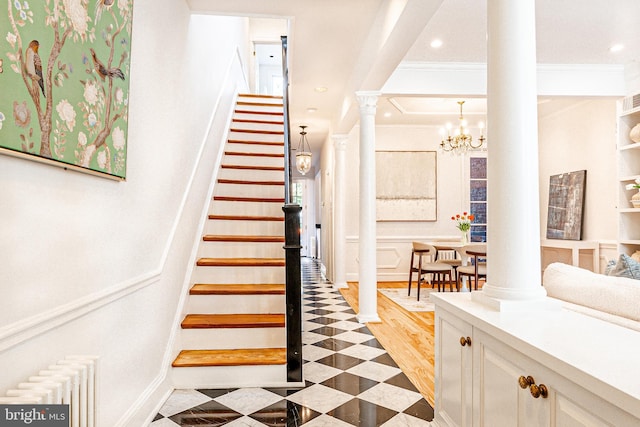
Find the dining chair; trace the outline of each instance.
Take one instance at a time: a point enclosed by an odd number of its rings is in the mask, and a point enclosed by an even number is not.
[[[445,264],[449,264],[453,270],[453,281],[458,283],[458,278],[457,273],[458,269],[462,264],[462,258],[456,248],[461,242],[454,242],[447,239],[445,240],[434,240],[433,246],[438,252],[436,256],[436,262],[441,262]]]
[[[468,282],[469,291],[472,291],[472,281],[474,282],[473,286],[476,291],[478,288],[478,281],[482,278],[486,280],[487,272],[486,260],[487,260],[486,244],[468,244],[459,249],[461,258],[471,260],[466,266],[461,266],[457,268],[457,272],[456,285],[457,289],[461,289],[462,279],[466,278]]]
[[[412,250],[410,264],[410,270],[408,286],[408,294],[410,297],[413,273],[416,272],[418,276],[417,283],[417,299],[419,302],[420,296],[420,287],[423,280],[423,276],[431,274],[431,280],[432,290],[437,283],[438,291],[446,289],[446,284],[448,281],[450,290],[452,290],[453,283],[452,278],[452,267],[445,263],[435,261],[437,255],[437,251],[433,245],[420,242],[412,242]]]

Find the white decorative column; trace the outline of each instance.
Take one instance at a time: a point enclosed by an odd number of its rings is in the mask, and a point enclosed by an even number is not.
[[[359,311],[357,318],[360,323],[373,322],[380,322],[377,312],[377,274],[376,251],[377,240],[376,235],[376,176],[375,153],[375,122],[376,104],[381,92],[365,91],[359,91],[356,95],[360,108],[360,131],[359,154],[360,158],[359,173],[359,278]]]
[[[334,147],[335,168],[334,173],[334,217],[333,226],[334,236],[333,240],[334,244],[333,259],[334,275],[333,289],[347,288],[345,259],[346,255],[346,241],[345,230],[346,214],[345,205],[346,201],[345,194],[346,181],[345,174],[345,159],[348,135],[344,134],[337,134],[332,136]]]
[[[512,307],[520,308],[546,295],[541,283],[538,159],[535,6],[535,0],[487,0],[488,23],[487,108],[489,128],[488,197],[488,280],[478,298],[495,305],[498,309],[508,310]]]

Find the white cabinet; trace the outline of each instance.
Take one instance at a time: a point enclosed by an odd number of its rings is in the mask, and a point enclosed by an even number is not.
[[[606,379],[624,378],[618,371],[627,369],[626,375],[638,378],[637,353],[640,333],[564,310],[552,312],[499,313],[473,302],[470,294],[435,295],[436,307],[435,426],[486,427],[563,427],[586,426],[640,426],[640,387],[635,380],[618,382]],[[598,333],[608,334],[602,341],[603,346],[609,346],[619,338],[624,339],[618,347],[598,348]],[[626,340],[635,340],[635,344],[627,347]],[[608,369],[615,372],[611,375],[601,373]],[[570,361],[575,356],[575,367]],[[590,335],[592,340],[582,340]]]
[[[435,376],[441,380],[436,382],[435,394],[441,398],[436,399],[436,412],[446,425],[465,426],[471,426],[471,414],[472,392],[471,382],[472,378],[472,326],[453,316],[436,316],[436,330],[441,332],[436,334],[436,360],[443,360],[448,363],[435,365],[439,371]]]
[[[640,122],[640,107],[633,108],[633,101],[627,98],[618,102],[618,137],[617,141],[618,167],[618,229],[619,251],[630,255],[637,250],[640,250],[640,208],[632,206],[631,198],[638,190],[627,190],[626,186],[633,183],[636,179],[640,178],[640,142],[635,142],[631,140],[629,135],[632,128]]]

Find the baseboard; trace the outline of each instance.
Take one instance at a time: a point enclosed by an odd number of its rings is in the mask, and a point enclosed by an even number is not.
[[[134,403],[123,415],[116,424],[115,427],[135,427],[146,426],[151,423],[173,391],[175,390],[171,385],[165,371],[164,375],[158,376],[145,390]]]

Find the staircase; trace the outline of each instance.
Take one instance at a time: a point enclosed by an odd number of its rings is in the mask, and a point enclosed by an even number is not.
[[[283,110],[281,98],[240,94],[226,145],[194,271],[186,309],[187,313],[181,324],[181,350],[171,366],[175,388],[217,388],[285,385],[287,379],[286,362],[284,225],[282,206],[284,202],[284,175]]]

